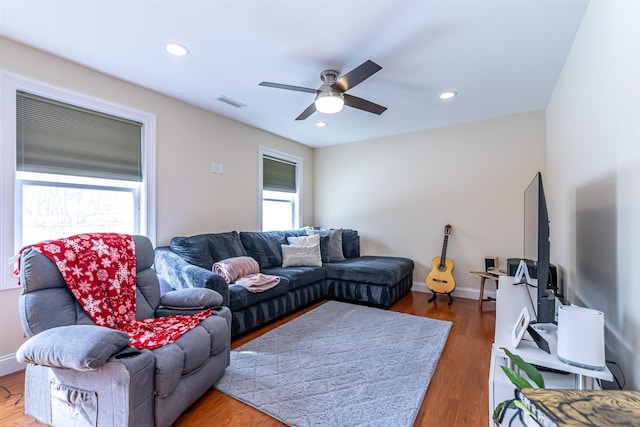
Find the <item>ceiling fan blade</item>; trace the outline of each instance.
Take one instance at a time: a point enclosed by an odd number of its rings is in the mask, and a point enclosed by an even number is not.
[[[379,115],[383,113],[387,108],[364,99],[347,94],[343,94],[344,98],[345,105],[375,114]]]
[[[258,85],[269,87],[288,90],[303,92],[318,94],[318,90],[314,89],[296,86],[269,82],[262,82]]]
[[[304,120],[307,118],[316,111],[315,103],[313,103],[303,111],[295,120]]]
[[[342,92],[344,92],[356,86],[383,68],[369,59],[367,61],[349,72],[338,79],[332,86]]]

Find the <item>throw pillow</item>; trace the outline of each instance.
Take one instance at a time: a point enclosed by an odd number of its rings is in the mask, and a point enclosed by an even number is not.
[[[343,251],[342,236],[342,229],[325,229],[315,230],[314,228],[313,233],[321,236],[328,236],[329,238],[328,250],[329,254],[329,262],[343,261],[345,258]]]
[[[321,258],[323,263],[330,263],[329,250],[329,237],[330,236],[326,235],[324,236],[320,236],[320,244]]]
[[[320,244],[320,237],[319,233],[314,235],[311,235],[295,237],[292,236],[287,238],[289,245],[307,246],[311,246]]]
[[[343,253],[346,259],[353,258],[360,258],[360,249],[358,232],[356,230],[348,229],[342,229],[342,235]]]
[[[322,262],[319,244],[311,246],[287,245],[281,245],[282,250],[283,262],[282,267],[297,266],[322,266]]]
[[[343,253],[342,242],[342,229],[331,229],[326,231],[329,237],[329,247],[328,245],[330,263],[331,262],[346,260]]]

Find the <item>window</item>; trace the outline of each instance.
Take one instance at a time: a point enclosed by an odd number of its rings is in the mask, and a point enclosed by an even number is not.
[[[2,200],[2,239],[0,247],[0,259],[7,260],[26,244],[80,233],[97,231],[147,235],[155,242],[154,188],[155,184],[155,119],[153,115],[132,110],[10,75],[0,75],[2,82],[1,98],[3,106],[1,144],[4,155],[0,167],[3,193]],[[11,263],[2,262],[2,287],[15,286]]]
[[[297,229],[302,222],[301,195],[302,158],[260,147],[260,189],[261,197],[260,210],[261,228],[264,231]]]

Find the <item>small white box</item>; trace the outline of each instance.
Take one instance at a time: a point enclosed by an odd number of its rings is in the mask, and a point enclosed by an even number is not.
[[[604,315],[601,311],[572,305],[561,305],[558,310],[557,347],[557,353],[560,360],[571,365],[589,369],[601,369],[605,367],[604,322]]]

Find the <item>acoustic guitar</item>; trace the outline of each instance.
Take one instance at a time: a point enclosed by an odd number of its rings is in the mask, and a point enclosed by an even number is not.
[[[451,232],[451,225],[446,225],[444,231],[444,238],[441,256],[433,258],[432,263],[432,268],[425,281],[428,288],[433,292],[433,296],[429,300],[429,302],[434,301],[436,298],[438,293],[447,294],[449,298],[448,304],[451,305],[453,301],[451,294],[455,288],[455,281],[452,275],[452,272],[454,268],[454,263],[451,259],[446,257],[446,254],[449,236]]]

